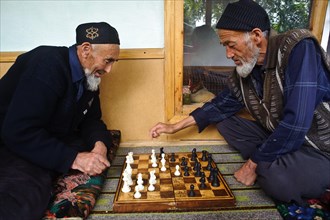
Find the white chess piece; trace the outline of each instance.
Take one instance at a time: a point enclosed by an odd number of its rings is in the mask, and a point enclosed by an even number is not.
[[[124,183],[122,188],[122,192],[127,193],[131,191],[131,189],[129,185],[127,179],[127,175],[129,174],[125,173],[123,175],[123,179]]]
[[[130,187],[131,185],[132,187],[133,183],[131,175],[133,174],[127,172],[127,170],[124,170],[123,175],[123,180],[126,175],[127,182]]]
[[[141,173],[138,174],[137,183],[138,185],[135,187],[139,189],[139,191],[142,191],[144,188],[143,182],[142,175]]]
[[[130,174],[132,174],[132,169],[130,165],[129,156],[126,156],[126,165],[127,163],[126,167],[125,171],[126,171]]]
[[[152,168],[153,166],[154,168],[158,166],[157,163],[157,161],[156,156],[153,156],[151,160],[152,164]]]
[[[140,188],[136,187],[135,188],[134,198],[139,199],[137,198],[141,198],[141,192],[140,194],[139,189]]]
[[[148,191],[154,191],[155,189],[154,185],[152,184],[151,180],[149,180],[149,184]]]
[[[180,176],[180,170],[179,172],[180,166],[178,165],[176,165],[175,169],[176,167],[176,170],[174,174],[176,176]]]
[[[161,166],[161,171],[164,171],[162,172],[166,171],[166,167],[165,166],[166,162],[165,155],[163,152],[161,156],[162,157],[161,161],[162,167]]]
[[[153,148],[152,150],[151,159],[154,157],[155,159],[156,157],[155,150]]]
[[[133,152],[129,152],[128,154],[129,158],[128,156],[129,159],[129,163],[131,164],[134,163]]]
[[[151,170],[153,171],[150,171],[150,174],[149,183],[153,185],[157,183],[156,182],[155,170]]]

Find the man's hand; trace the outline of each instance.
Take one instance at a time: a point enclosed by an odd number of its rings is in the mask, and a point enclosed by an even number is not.
[[[255,164],[250,158],[241,168],[234,173],[234,178],[235,176],[236,180],[242,183],[247,186],[253,185],[254,184],[257,177],[257,175],[255,171],[257,166],[256,162]]]
[[[173,134],[185,128],[196,124],[196,123],[195,119],[191,116],[188,116],[188,117],[174,124],[168,124],[160,122],[158,123],[150,129],[149,133],[152,138],[156,138],[160,136],[161,133],[172,134]]]
[[[157,123],[152,129],[151,127],[150,133],[149,131],[151,137],[154,138],[155,138],[159,137],[161,133],[164,133],[171,134],[175,133],[175,129],[174,124],[167,124],[159,122],[160,123]]]
[[[103,142],[98,141],[91,152],[82,152],[77,154],[77,156],[74,161],[71,168],[74,169],[80,170],[82,172],[92,176],[92,175],[96,175],[101,173],[108,167],[110,167],[110,163],[107,158],[107,149]]]

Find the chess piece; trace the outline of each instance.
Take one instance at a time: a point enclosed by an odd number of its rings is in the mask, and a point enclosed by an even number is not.
[[[217,175],[218,174],[218,170],[219,169],[215,168],[213,174],[212,186],[215,187],[219,187],[220,186],[220,182]]]
[[[206,178],[205,173],[206,172],[201,172],[201,176],[200,181],[200,183],[203,177],[205,179]]]
[[[132,177],[130,176],[133,174],[126,172],[128,171],[124,170],[123,177],[124,180],[124,176],[126,178],[127,182],[128,185],[131,186],[133,185]]]
[[[196,177],[200,177],[201,175],[201,164],[199,163],[196,164],[196,168],[195,171],[196,169],[195,176]]]
[[[176,171],[174,173],[175,176],[180,176],[180,170],[179,172],[180,166],[178,165],[176,165],[175,169],[176,167]]]
[[[213,158],[212,160],[212,154],[208,154],[208,159],[207,157],[208,163],[206,169],[207,170],[211,170],[212,166],[212,162]]]
[[[122,189],[121,188],[122,192],[127,193],[131,191],[131,189],[127,181],[127,176],[128,174],[127,173],[123,173],[123,179],[124,183]]]
[[[192,152],[191,161],[196,161],[197,156],[196,149],[197,148],[193,148]]]
[[[150,171],[150,174],[149,183],[154,185],[155,183],[156,185],[156,181],[155,170],[151,170],[153,171]]]
[[[210,170],[210,174],[208,178],[209,182],[211,182],[212,184],[214,177],[214,169],[216,169],[212,167]]]
[[[155,155],[152,155],[151,161],[152,163],[152,167],[154,167],[154,168],[158,166],[157,164],[157,160]]]
[[[163,154],[165,154],[164,149],[162,146],[160,149],[160,156]]]
[[[155,150],[153,148],[152,150],[151,159],[156,158],[157,160]]]
[[[160,156],[162,156],[161,163],[162,164],[161,171],[164,171],[162,172],[166,171],[165,163],[166,164],[165,154],[164,153]]]
[[[184,167],[184,176],[189,176],[190,175],[188,170],[188,166],[186,164]]]
[[[194,197],[195,195],[194,186],[192,183],[190,186],[190,190],[188,194],[189,197]]]
[[[125,171],[126,171],[130,174],[132,174],[132,169],[130,165],[130,161],[129,157],[131,156],[126,156],[126,166]]]
[[[182,159],[181,166],[183,166],[187,165],[186,160],[185,156],[184,158],[183,156]]]
[[[138,187],[135,187],[135,189],[134,198],[139,199],[137,198],[141,198],[141,194]]]
[[[170,162],[175,162],[175,153],[171,153],[171,157]]]
[[[128,155],[128,159],[130,164],[134,163],[133,152],[129,152]]]
[[[138,190],[141,191],[145,188],[144,187],[143,182],[142,175],[140,172],[138,175],[136,188],[140,189]]]
[[[201,182],[200,187],[201,189],[205,189],[206,187],[205,180],[206,182],[205,178],[205,174],[204,177],[201,177],[200,182]]]
[[[202,156],[201,160],[203,161],[207,161],[207,151],[205,150],[202,151]]]
[[[154,191],[155,189],[154,185],[149,181],[148,191]]]

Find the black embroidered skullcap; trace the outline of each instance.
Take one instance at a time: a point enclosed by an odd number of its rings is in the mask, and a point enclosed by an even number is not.
[[[243,31],[250,31],[255,28],[259,28],[263,31],[270,30],[270,21],[268,15],[264,9],[258,4],[252,0],[240,0],[240,1],[228,4],[223,13],[216,26],[217,29],[225,29]]]
[[[76,41],[77,45],[79,45],[85,42],[88,42],[92,44],[120,44],[120,42],[117,30],[106,22],[101,22],[97,23],[88,23],[80,24],[76,29]]]

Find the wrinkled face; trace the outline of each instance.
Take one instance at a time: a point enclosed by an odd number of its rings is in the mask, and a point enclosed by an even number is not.
[[[220,42],[226,49],[226,55],[228,59],[232,59],[236,66],[236,70],[239,75],[244,78],[249,75],[252,70],[257,62],[259,55],[259,49],[253,42],[250,37],[250,35],[244,32],[230,30],[220,29],[218,31]]]
[[[119,45],[115,44],[100,44],[92,45],[88,43],[85,43],[81,45],[82,52],[82,56],[81,63],[84,69],[85,74],[87,79],[87,89],[92,91],[96,91],[103,75],[107,73],[110,73],[114,62],[118,61],[119,54],[120,48],[119,50]]]

